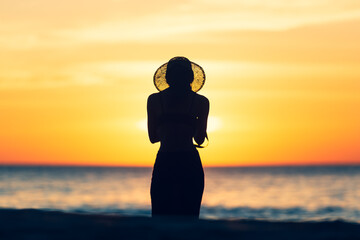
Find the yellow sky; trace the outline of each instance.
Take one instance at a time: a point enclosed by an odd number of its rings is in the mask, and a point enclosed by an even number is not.
[[[186,56],[203,67],[207,77],[206,86],[199,92],[211,99],[210,145],[200,152],[204,165],[342,164],[360,163],[360,13],[360,1],[315,0],[277,1],[237,0],[140,1],[94,0],[87,1],[1,0],[0,8],[0,164],[152,165],[158,146],[150,144],[143,126],[146,115],[146,99],[155,89],[152,84],[152,77],[157,67],[174,56]]]

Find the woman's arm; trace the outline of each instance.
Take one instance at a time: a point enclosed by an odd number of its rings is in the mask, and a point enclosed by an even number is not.
[[[197,124],[196,131],[194,137],[195,142],[199,145],[200,145],[204,142],[205,138],[207,135],[206,131],[207,127],[207,123],[209,111],[209,101],[206,97],[202,96],[200,96],[199,103],[200,101],[199,108],[199,115],[197,120]]]
[[[149,96],[147,102],[147,115],[148,131],[148,135],[151,143],[155,143],[160,141],[159,137],[157,134],[157,118],[155,104],[156,95],[154,94],[153,94]]]

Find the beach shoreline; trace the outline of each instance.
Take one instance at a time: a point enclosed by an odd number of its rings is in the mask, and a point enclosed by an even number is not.
[[[132,216],[74,213],[69,213],[58,211],[51,211],[31,209],[0,209],[0,239],[5,240],[10,239],[18,240],[19,239],[175,239],[179,240],[184,239],[266,239],[306,239],[310,240],[315,239],[360,239],[360,224],[341,220],[327,221],[298,222],[282,221],[250,220],[211,220],[205,219],[195,220],[191,220],[183,218],[154,218],[138,216]]]

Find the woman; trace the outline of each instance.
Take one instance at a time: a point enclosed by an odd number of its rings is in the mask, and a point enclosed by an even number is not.
[[[147,105],[148,119],[148,132],[151,143],[161,142],[161,143],[154,166],[151,185],[151,190],[152,216],[169,215],[199,217],[199,213],[204,186],[204,174],[200,158],[196,147],[199,147],[207,137],[206,129],[209,110],[209,102],[207,98],[196,93],[203,85],[205,81],[205,74],[200,66],[191,62],[186,57],[175,57],[160,67],[154,75],[154,84],[160,92],[149,96]],[[197,145],[194,145],[193,140],[194,139]]]

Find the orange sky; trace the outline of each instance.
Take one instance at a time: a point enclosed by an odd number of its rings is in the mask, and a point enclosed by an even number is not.
[[[360,164],[360,156],[360,2],[351,0],[338,1],[332,0],[261,1],[247,0],[128,1],[124,0],[57,1],[33,0],[23,1],[1,0],[0,9],[0,164],[111,165],[152,166],[159,145],[148,142],[146,127],[146,96],[156,91],[151,81],[156,68],[174,56],[186,56],[203,67],[208,80],[200,93],[207,96],[211,102],[209,130],[210,145],[200,152],[205,166],[323,164]]]

